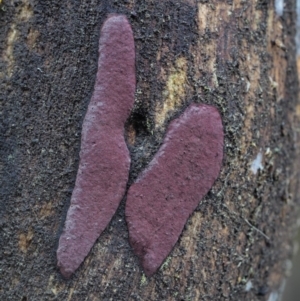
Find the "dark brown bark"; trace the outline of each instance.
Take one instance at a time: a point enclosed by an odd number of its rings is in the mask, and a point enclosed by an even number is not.
[[[271,293],[278,293],[286,273],[286,261],[292,254],[291,242],[296,225],[299,159],[299,127],[300,109],[294,44],[295,28],[294,0],[287,0],[282,19],[275,15],[273,1],[203,1],[130,1],[76,1],[3,0],[0,6],[0,46],[1,50],[0,89],[0,142],[1,254],[0,300],[267,300]],[[190,218],[177,244],[158,272],[151,279],[145,276],[129,244],[124,214],[124,200],[110,224],[101,236],[82,265],[70,280],[63,280],[56,266],[56,249],[69,204],[78,166],[81,127],[86,110],[91,97],[96,75],[100,26],[109,13],[121,13],[127,16],[133,28],[136,47],[137,89],[134,109],[127,123],[126,135],[131,154],[132,164],[128,186],[147,165],[158,149],[170,120],[179,115],[191,102],[211,104],[217,107],[222,115],[225,132],[224,164],[218,180]],[[263,169],[254,174],[250,166],[260,153]],[[253,286],[247,293],[245,289],[250,280]]]

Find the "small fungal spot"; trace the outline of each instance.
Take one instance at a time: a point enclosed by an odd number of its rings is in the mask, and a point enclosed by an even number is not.
[[[247,292],[249,292],[253,287],[252,281],[250,280],[246,283],[245,290]]]
[[[202,199],[213,185],[219,174],[223,158],[223,128],[220,114],[216,108],[211,106],[191,104],[179,118],[172,121],[167,131],[163,144],[147,168],[130,188],[128,192],[125,211],[129,234],[130,244],[140,260],[146,275],[150,276],[157,271],[176,243],[187,220]]]
[[[64,230],[60,238],[57,253],[58,266],[63,276],[69,278],[83,261],[99,236],[109,223],[117,208],[125,192],[130,166],[130,155],[124,137],[124,126],[133,106],[136,85],[135,70],[135,52],[133,35],[131,27],[125,16],[121,15],[112,15],[105,21],[100,33],[98,70],[93,94],[83,123],[81,139],[80,162],[75,185],[72,195],[70,207],[67,214]]]
[[[285,272],[286,276],[289,276],[287,277],[291,276],[292,273],[293,263],[291,260],[286,260],[285,263]]]
[[[257,174],[258,170],[263,170],[262,159],[263,157],[261,152],[260,151],[257,155],[257,156],[253,161],[251,165],[251,171],[254,173],[252,174]]]
[[[29,248],[34,235],[34,234],[32,230],[29,230],[28,233],[21,233],[19,236],[19,247],[23,253],[25,253],[27,252]]]
[[[275,0],[275,9],[276,13],[278,16],[282,16],[283,14],[285,3],[284,5],[284,0]]]
[[[19,20],[23,21],[21,22],[26,22],[31,18],[32,18],[34,11],[33,13],[33,9],[30,3],[31,2],[27,0],[23,0],[22,3],[21,9],[18,15]]]
[[[35,30],[36,29],[31,28],[27,36],[27,44],[30,50],[33,50],[34,46],[35,48],[36,42],[36,41],[39,35],[39,31]]]
[[[251,84],[248,80],[246,83],[246,92],[248,93],[250,89],[251,85]]]
[[[147,279],[145,275],[146,274],[142,274],[142,279],[141,277],[140,285],[143,286],[147,283]]]
[[[272,89],[277,89],[278,85],[278,83],[272,79],[273,78],[269,76],[270,84]]]
[[[15,59],[14,58],[14,45],[18,38],[19,34],[15,24],[12,24],[10,31],[9,30],[6,44],[7,45],[6,49],[4,49],[3,53],[3,57],[7,64],[6,72],[9,77],[11,77],[13,73]]]
[[[277,301],[279,297],[279,294],[276,292],[272,292],[269,296],[268,301]]]
[[[271,151],[270,147],[268,147],[265,152],[266,157],[267,156],[271,156],[272,155],[272,151]]]

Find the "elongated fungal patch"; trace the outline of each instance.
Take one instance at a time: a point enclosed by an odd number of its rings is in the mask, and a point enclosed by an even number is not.
[[[64,229],[59,241],[57,253],[58,265],[63,276],[67,278],[77,269],[87,255],[97,239],[112,218],[125,192],[130,166],[130,156],[124,138],[124,125],[129,115],[133,105],[136,82],[135,75],[135,55],[133,33],[130,25],[125,16],[121,15],[112,15],[105,22],[101,30],[99,45],[99,51],[98,70],[93,94],[83,124],[80,155],[80,162],[74,190],[72,194],[70,207],[68,211]]]
[[[220,171],[223,157],[223,128],[219,112],[213,106],[192,104],[186,110],[179,118],[171,122],[162,145],[149,166],[129,189],[126,204],[126,218],[129,230],[129,237],[131,245],[140,260],[146,274],[150,276],[156,271],[170,252],[177,241],[187,220],[199,203],[213,185]]]

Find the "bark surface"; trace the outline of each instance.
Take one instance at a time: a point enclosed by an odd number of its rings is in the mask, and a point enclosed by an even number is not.
[[[271,294],[279,294],[289,267],[288,260],[293,254],[292,240],[296,225],[298,206],[299,153],[300,145],[299,128],[300,108],[294,43],[295,29],[295,2],[287,0],[283,17],[276,16],[273,2],[265,0],[200,1],[188,0],[177,1],[109,0],[72,1],[0,0],[0,90],[0,208],[1,212],[0,300],[186,300],[267,300]],[[126,138],[132,161],[128,187],[147,166],[159,148],[169,123],[192,102],[213,105],[221,112],[225,132],[224,161],[220,177],[189,219],[178,242],[158,272],[149,279],[145,276],[129,244],[124,210],[125,198],[107,228],[97,241],[87,258],[70,280],[63,280],[56,265],[56,251],[77,174],[82,123],[93,92],[97,69],[99,32],[102,23],[110,13],[125,14],[132,25],[136,48],[137,87],[134,108],[126,125]]]

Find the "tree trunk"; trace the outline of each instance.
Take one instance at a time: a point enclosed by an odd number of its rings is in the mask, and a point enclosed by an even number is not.
[[[118,0],[71,1],[5,0],[0,4],[1,80],[0,138],[1,256],[0,300],[204,300],[265,300],[280,293],[288,267],[287,263],[292,254],[292,239],[295,231],[298,206],[299,152],[300,148],[299,127],[300,109],[294,40],[295,32],[295,4],[293,0],[287,0],[282,18],[276,14],[273,1],[259,0],[244,1],[190,0],[174,1]],[[56,267],[56,251],[59,237],[63,227],[78,167],[82,122],[92,94],[97,70],[98,44],[101,25],[109,13],[125,14],[133,27],[136,51],[137,87],[135,105],[126,127],[126,137],[132,160],[128,187],[148,164],[158,150],[170,121],[181,114],[190,102],[215,105],[221,113],[225,132],[224,159],[220,177],[189,219],[179,240],[159,271],[150,278],[146,277],[128,242],[128,232],[124,216],[125,198],[109,225],[99,238],[86,259],[70,280],[64,280]]]

